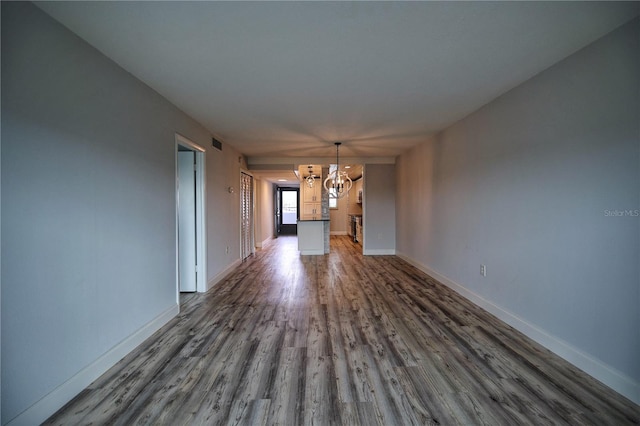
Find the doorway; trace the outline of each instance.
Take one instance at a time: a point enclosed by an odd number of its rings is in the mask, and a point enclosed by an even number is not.
[[[177,300],[179,304],[179,292],[206,292],[205,245],[205,228],[204,224],[205,212],[205,181],[204,177],[205,165],[204,149],[181,135],[176,134],[176,264]]]
[[[280,213],[277,218],[279,222],[278,226],[280,235],[297,235],[297,223],[299,216],[299,189],[295,188],[279,187],[278,190],[279,194],[278,198],[279,202],[278,208]]]

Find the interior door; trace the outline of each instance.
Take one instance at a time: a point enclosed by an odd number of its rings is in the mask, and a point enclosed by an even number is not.
[[[178,257],[179,279],[179,288],[180,292],[195,292],[197,287],[196,282],[197,277],[196,274],[197,264],[196,247],[197,243],[196,234],[196,197],[195,174],[195,153],[192,151],[178,151]]]

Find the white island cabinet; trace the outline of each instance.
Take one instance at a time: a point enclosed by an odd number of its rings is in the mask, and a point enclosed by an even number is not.
[[[298,249],[301,255],[321,255],[325,254],[325,223],[329,220],[299,220],[297,228],[298,236]]]

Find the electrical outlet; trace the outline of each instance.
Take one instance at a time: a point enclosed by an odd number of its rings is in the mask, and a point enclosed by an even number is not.
[[[481,264],[480,267],[480,274],[485,277],[486,277],[486,265]]]
[[[226,254],[228,254],[230,250],[230,247],[228,246],[226,246]]]

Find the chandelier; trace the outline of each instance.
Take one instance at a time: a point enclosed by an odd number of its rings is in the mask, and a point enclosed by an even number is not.
[[[308,165],[308,171],[309,175],[305,178],[305,182],[308,187],[309,188],[313,188],[313,187],[315,183],[315,175],[313,172],[313,165]]]
[[[324,187],[328,192],[330,198],[341,198],[347,195],[353,184],[346,171],[340,171],[339,158],[339,147],[342,142],[335,142],[336,148],[336,166],[334,170],[330,172],[324,182]]]
[[[306,183],[309,188],[313,188],[315,181],[315,175],[312,174],[305,178]]]

